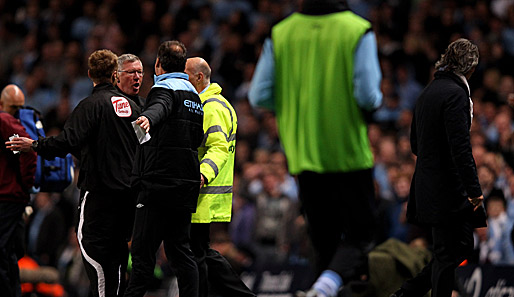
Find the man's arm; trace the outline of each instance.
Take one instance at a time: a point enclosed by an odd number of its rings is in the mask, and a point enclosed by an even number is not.
[[[275,80],[275,68],[273,46],[272,40],[268,38],[265,41],[263,45],[262,52],[253,75],[250,88],[248,94],[249,101],[253,106],[266,108],[274,111],[274,100],[273,96]]]
[[[411,123],[410,132],[410,140],[411,150],[413,154],[417,156],[418,152],[417,142],[416,123],[415,124],[416,119],[415,115],[415,111],[414,110]]]
[[[457,167],[458,171],[469,197],[475,198],[477,204],[480,199],[476,199],[481,197],[482,193],[477,175],[476,166],[472,153],[469,129],[469,100],[463,90],[461,94],[450,94],[443,111],[445,126],[452,157]]]
[[[40,138],[37,142],[27,137],[21,137],[5,143],[11,146],[7,148],[14,150],[19,150],[23,152],[35,151],[44,158],[50,159],[56,157],[64,157],[69,153],[78,153],[85,144],[92,133],[101,122],[101,112],[96,104],[85,98],[73,111],[65,124],[63,130],[57,135],[44,138]]]
[[[381,72],[378,58],[376,41],[374,33],[371,30],[362,37],[357,46],[354,56],[354,75],[353,79],[354,85],[354,95],[357,100],[358,105],[363,109],[368,111],[372,111],[378,108],[382,103],[382,94],[380,89],[381,77]]]
[[[229,149],[230,143],[235,137],[236,130],[232,130],[234,126],[232,121],[236,121],[235,116],[230,114],[230,109],[226,108],[216,101],[211,101],[204,105],[204,140],[202,146],[206,147],[206,152],[200,161],[200,173],[207,179],[206,183],[211,182],[216,178],[219,172],[225,165],[230,155]]]
[[[141,114],[136,123],[140,125],[148,133],[151,127],[156,125],[164,119],[168,117],[172,110],[172,102],[173,102],[171,93],[167,90],[163,88],[153,88],[147,98],[147,101],[145,109]]]

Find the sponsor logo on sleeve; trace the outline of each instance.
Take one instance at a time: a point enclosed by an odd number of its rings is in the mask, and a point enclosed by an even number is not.
[[[130,117],[132,114],[132,110],[129,102],[126,98],[122,97],[113,96],[111,99],[115,113],[120,117]]]

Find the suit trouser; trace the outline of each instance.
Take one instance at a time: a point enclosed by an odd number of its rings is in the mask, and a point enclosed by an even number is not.
[[[209,286],[214,291],[222,296],[229,297],[255,297],[255,295],[242,281],[239,276],[229,263],[220,253],[215,250],[210,248],[210,223],[193,223],[191,226],[191,248],[195,256],[199,272],[199,297],[207,297],[209,294]]]
[[[15,240],[16,229],[19,227],[22,220],[22,214],[25,208],[25,204],[21,204],[6,202],[0,202],[0,295],[8,297],[17,297],[21,296],[21,288],[19,272],[18,259],[16,252],[16,238]]]
[[[180,297],[198,297],[198,271],[194,256],[190,248],[190,242],[191,212],[186,209],[166,205],[157,201],[152,201],[151,197],[146,197],[144,193],[140,193],[136,210],[132,244],[131,248],[132,258],[132,272],[125,296],[144,296],[153,275],[156,259],[156,254],[162,242],[169,263],[176,273]],[[138,203],[145,200],[145,203]]]
[[[126,285],[125,277],[128,259],[128,242],[131,234],[133,223],[135,195],[129,191],[107,192],[92,192],[82,191],[81,196],[81,202],[79,208],[79,219],[77,227],[77,237],[86,271],[90,282],[90,295],[100,297],[123,296]]]
[[[433,245],[433,258],[415,277],[406,281],[401,287],[407,291],[407,296],[423,296],[432,288],[432,296],[439,297],[450,297],[455,286],[455,270],[462,261],[472,253],[473,249],[473,228],[470,222],[463,219],[461,220],[452,220],[451,222],[432,227]]]
[[[372,169],[351,172],[318,174],[311,172],[303,172],[298,176],[300,196],[303,212],[307,221],[308,232],[315,254],[316,273],[319,275],[323,270],[329,269],[338,273],[345,283],[351,280],[358,279],[360,275],[368,273],[367,255],[373,244],[375,225],[375,218],[372,206],[374,202],[374,186],[372,176]]]

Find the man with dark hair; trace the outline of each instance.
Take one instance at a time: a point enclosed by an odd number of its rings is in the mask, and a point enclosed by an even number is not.
[[[18,255],[15,242],[20,230],[22,235],[24,223],[21,217],[30,198],[29,191],[33,186],[37,160],[34,152],[27,154],[16,154],[6,149],[3,142],[0,149],[0,265],[0,290],[2,296],[15,297],[21,296],[21,288],[18,261],[24,254]],[[0,98],[0,136],[4,143],[16,133],[20,136],[29,137],[19,120],[13,116],[24,104],[26,98],[20,88],[12,84],[7,86],[2,90]]]
[[[113,85],[117,67],[117,56],[109,50],[97,50],[91,54],[88,60],[88,74],[93,82],[94,88],[92,94],[81,101],[73,111],[60,134],[34,141],[26,137],[16,138],[9,143],[9,148],[26,152],[32,150],[44,157],[64,156],[70,152],[80,159],[80,167],[78,186],[81,190],[77,236],[87,273],[90,280],[90,291],[93,296],[122,296],[125,286],[125,274],[128,258],[128,243],[132,230],[136,193],[131,189],[130,178],[134,156],[138,141],[131,122],[136,120],[140,112],[139,106],[132,100],[123,96]]]
[[[469,133],[472,121],[472,104],[468,82],[478,63],[479,53],[477,46],[465,39],[458,39],[450,44],[435,66],[436,70],[433,80],[420,95],[417,101],[411,128],[411,150],[417,157],[415,171],[411,186],[411,193],[408,204],[407,217],[411,222],[425,225],[431,227],[433,242],[433,258],[417,276],[406,281],[392,297],[414,297],[423,296],[432,288],[432,296],[441,297],[450,297],[455,284],[455,270],[461,262],[473,253],[473,228],[486,226],[484,210],[482,206],[483,197],[472,152]]]
[[[118,57],[118,67],[116,77],[116,88],[128,97],[140,105],[141,109],[144,105],[144,98],[139,95],[140,89],[143,79],[144,72],[143,71],[143,66],[141,60],[136,55],[130,54],[124,54]]]
[[[198,297],[198,271],[190,245],[191,214],[195,212],[200,188],[200,168],[197,150],[203,139],[203,111],[201,102],[195,89],[188,80],[188,76],[184,73],[187,53],[184,45],[177,41],[166,41],[160,45],[155,65],[155,83],[148,96],[143,112],[136,122],[152,136],[138,148],[134,169],[134,185],[140,189],[137,203],[132,246],[132,258],[133,268],[125,296],[135,296],[142,297],[146,291],[155,266],[155,255],[162,241],[168,261],[176,272],[181,297]]]

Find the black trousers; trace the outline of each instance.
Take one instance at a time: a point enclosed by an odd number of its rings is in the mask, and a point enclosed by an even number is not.
[[[0,295],[8,297],[17,297],[21,296],[21,288],[19,272],[18,259],[16,252],[16,238],[17,230],[23,222],[22,219],[22,214],[25,208],[25,204],[19,204],[7,202],[0,202]]]
[[[374,186],[372,176],[372,169],[351,172],[318,174],[313,172],[303,172],[298,177],[300,198],[302,205],[302,210],[306,219],[309,235],[315,254],[315,268],[318,275],[324,270],[329,269],[338,273],[345,283],[357,279],[362,275],[368,273],[367,255],[373,244],[375,225],[375,219],[373,210],[374,196]]]
[[[256,296],[242,281],[239,276],[226,259],[217,251],[210,248],[210,223],[193,223],[191,226],[191,248],[198,266],[199,276],[199,297],[207,297],[209,294],[209,287],[215,292],[226,297],[254,297]]]
[[[433,297],[450,297],[455,286],[455,270],[461,262],[473,253],[473,228],[472,223],[461,216],[456,218],[447,223],[432,227],[433,245],[433,258],[415,277],[406,281],[401,287],[407,292],[407,296],[416,296],[423,297],[431,288]]]
[[[118,192],[82,192],[79,210],[79,219],[77,227],[77,236],[87,274],[90,281],[90,296],[123,296],[126,285],[125,277],[128,260],[128,241],[130,240],[133,223],[135,206],[135,194],[130,191],[120,191]]]
[[[127,289],[125,293],[125,297],[144,296],[152,277],[156,261],[156,254],[162,242],[166,256],[171,266],[176,272],[180,295],[182,297],[198,297],[198,271],[194,256],[190,248],[191,212],[186,209],[169,206],[160,199],[152,199],[143,192],[138,197],[131,250],[132,256],[132,271]]]

